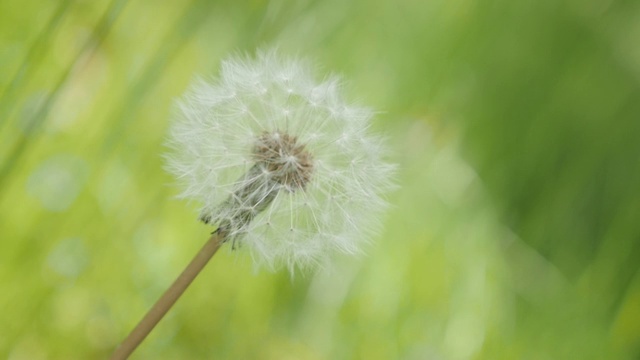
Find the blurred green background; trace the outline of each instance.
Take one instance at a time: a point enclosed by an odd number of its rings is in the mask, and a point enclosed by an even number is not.
[[[107,357],[206,240],[210,228],[196,221],[197,205],[177,200],[173,178],[162,170],[163,143],[174,100],[196,75],[216,75],[220,59],[232,52],[277,44],[283,52],[304,55],[347,78],[346,95],[383,111],[376,119],[376,129],[388,134],[398,163],[400,189],[388,197],[393,205],[385,221],[385,230],[362,258],[339,258],[331,270],[290,278],[286,272],[255,271],[246,253],[226,250],[218,254],[133,357],[147,359],[639,359],[640,346],[640,1],[362,0],[292,1],[4,0],[0,6],[0,357],[10,359],[86,359]]]

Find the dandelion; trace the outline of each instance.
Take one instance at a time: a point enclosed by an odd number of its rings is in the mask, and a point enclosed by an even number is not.
[[[385,206],[382,195],[391,185],[390,178],[394,167],[383,160],[385,153],[382,139],[369,131],[372,109],[346,103],[342,98],[339,79],[334,76],[317,82],[311,65],[303,61],[281,57],[274,51],[259,52],[255,58],[233,57],[223,62],[219,79],[210,82],[201,80],[194,84],[179,103],[178,118],[171,127],[168,143],[173,151],[168,156],[168,168],[184,186],[182,197],[194,200],[201,204],[200,220],[217,228],[212,237],[179,279],[158,303],[169,297],[158,309],[149,312],[160,313],[143,325],[149,314],[134,331],[142,327],[136,341],[127,346],[133,350],[159,320],[200,270],[223,243],[231,243],[232,248],[248,248],[257,263],[273,269],[284,266],[291,270],[325,264],[333,253],[357,253],[372,233],[378,229],[378,216]]]
[[[169,157],[169,168],[184,185],[183,197],[195,200],[202,204],[200,219],[206,223],[218,226],[235,245],[246,245],[257,262],[273,268],[283,265],[291,269],[322,263],[334,252],[355,253],[376,227],[376,217],[385,205],[380,193],[388,187],[392,167],[382,160],[384,149],[380,138],[369,133],[369,123],[373,113],[370,109],[345,103],[342,99],[338,78],[332,77],[316,84],[311,67],[304,62],[280,57],[273,51],[259,53],[256,59],[232,58],[223,62],[220,79],[212,83],[201,81],[195,84],[180,103],[180,117],[170,130],[170,146],[175,150]]]

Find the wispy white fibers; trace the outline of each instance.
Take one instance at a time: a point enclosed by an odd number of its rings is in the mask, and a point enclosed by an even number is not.
[[[334,252],[355,253],[378,226],[378,216],[386,206],[381,194],[390,188],[394,166],[384,161],[385,148],[381,138],[370,133],[369,126],[373,113],[371,109],[345,103],[340,92],[339,79],[331,76],[318,83],[310,66],[303,61],[283,57],[272,50],[258,53],[255,58],[231,57],[223,62],[219,78],[211,82],[201,80],[195,83],[179,103],[179,115],[170,130],[169,144],[173,151],[168,156],[168,167],[184,186],[183,197],[196,200],[202,204],[200,219],[224,231],[233,245],[249,248],[256,262],[272,268],[283,265],[292,270],[296,267],[307,267],[321,263]]]

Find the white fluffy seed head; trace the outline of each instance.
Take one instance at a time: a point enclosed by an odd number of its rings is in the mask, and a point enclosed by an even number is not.
[[[333,76],[317,83],[309,65],[299,60],[283,58],[274,51],[258,52],[256,58],[233,57],[224,61],[219,79],[212,82],[202,81],[195,83],[179,103],[179,116],[170,129],[169,146],[174,150],[168,157],[168,168],[185,185],[181,196],[202,202],[200,218],[205,222],[219,227],[234,244],[246,245],[257,262],[272,268],[284,265],[291,269],[322,264],[332,252],[357,253],[366,239],[378,228],[377,218],[386,205],[381,195],[393,185],[390,180],[394,167],[383,160],[385,149],[380,138],[369,133],[369,126],[373,113],[370,109],[345,103],[342,99],[338,79]]]

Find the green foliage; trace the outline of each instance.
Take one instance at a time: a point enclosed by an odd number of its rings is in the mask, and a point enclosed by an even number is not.
[[[640,356],[640,112],[640,6],[634,1],[554,1],[516,2],[503,0],[403,1],[179,1],[61,1],[26,0],[0,2],[0,309],[0,357],[12,359],[105,358],[199,249],[211,229],[197,221],[196,206],[175,199],[174,180],[162,170],[163,142],[175,99],[195,75],[215,75],[219,60],[232,51],[251,52],[258,46],[278,45],[284,52],[299,53],[345,75],[349,95],[384,111],[377,117],[376,129],[388,133],[401,169],[385,229],[364,257],[339,259],[334,269],[314,274],[255,273],[246,252],[221,251],[137,352],[134,358],[297,359],[476,359],[633,359]]]

